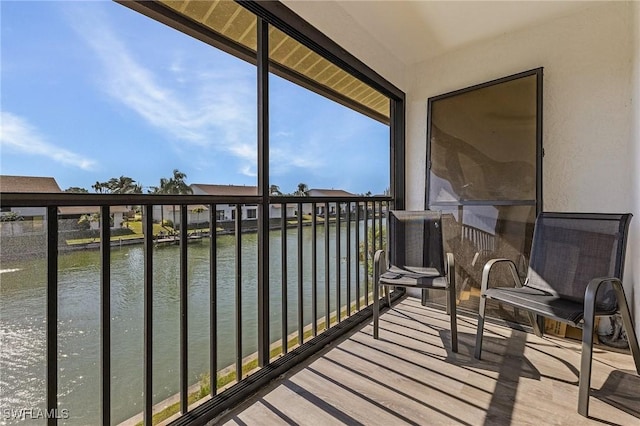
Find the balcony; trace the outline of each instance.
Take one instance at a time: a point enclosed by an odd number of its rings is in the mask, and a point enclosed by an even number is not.
[[[13,326],[23,316],[43,318],[32,325],[41,339],[26,361],[10,360],[20,368],[46,370],[47,381],[30,382],[17,368],[7,383],[17,395],[40,393],[42,411],[58,407],[58,421],[68,424],[201,424],[212,419],[231,424],[264,423],[265,419],[290,423],[425,424],[547,423],[553,418],[564,424],[584,421],[575,411],[580,354],[580,343],[554,337],[538,338],[522,325],[489,324],[483,361],[473,359],[476,323],[469,311],[459,317],[460,353],[449,351],[449,318],[433,305],[424,308],[416,298],[394,292],[394,307],[382,315],[381,340],[373,340],[371,325],[371,254],[386,243],[385,211],[394,200],[382,197],[272,197],[270,207],[279,206],[280,219],[244,221],[242,206],[260,204],[260,197],[39,194],[3,194],[3,205],[46,208],[47,218],[56,217],[60,207],[90,203],[101,209],[100,238],[82,250],[68,252],[65,244],[59,244],[64,220],[45,220],[39,234],[33,229],[24,237],[47,239],[39,248],[45,262],[31,249],[21,264],[3,258],[3,269],[40,265],[36,281],[20,291],[32,291],[39,308],[15,303],[7,343],[13,333],[30,332]],[[629,355],[596,348],[592,386],[592,419],[630,425],[640,414],[635,391],[640,384]],[[208,231],[199,231],[198,245],[191,244],[188,227],[180,227],[174,247],[161,247],[152,234],[154,205],[160,201],[175,206],[182,223],[188,223],[187,206],[195,204],[208,207]],[[125,204],[143,205],[143,250],[135,250],[110,237],[109,210]],[[235,205],[232,231],[227,233],[215,214],[222,206]],[[86,268],[94,273],[76,283],[70,278],[84,268],[73,259],[78,256],[100,259]],[[3,311],[16,295],[7,274]],[[137,397],[135,383],[141,384],[142,398]],[[122,274],[135,277],[124,285]],[[310,213],[286,217],[291,211]],[[203,377],[216,377],[215,386]],[[463,229],[464,239],[474,230]],[[319,215],[332,210],[341,214]],[[137,267],[129,263],[137,256]]]
[[[2,363],[15,366],[15,374],[0,373],[3,402],[2,420],[12,424],[28,415],[36,424],[203,424],[211,419],[238,424],[289,423],[408,424],[580,424],[591,421],[612,424],[635,424],[640,416],[637,393],[640,384],[629,355],[597,348],[594,365],[591,420],[575,414],[580,345],[566,339],[534,337],[516,314],[508,311],[503,322],[488,325],[485,360],[472,358],[475,330],[474,311],[478,296],[476,253],[493,252],[504,242],[482,227],[456,227],[453,240],[475,247],[468,252],[457,251],[461,287],[460,354],[448,352],[448,322],[432,298],[428,309],[401,293],[393,293],[395,307],[383,315],[380,342],[370,336],[371,252],[383,246],[386,208],[423,208],[429,163],[426,159],[427,97],[494,79],[534,65],[548,70],[544,104],[546,157],[536,179],[546,187],[519,217],[534,217],[534,204],[557,210],[640,211],[637,162],[640,128],[638,105],[628,99],[639,92],[638,35],[640,5],[623,1],[560,11],[526,27],[509,26],[487,37],[479,35],[447,50],[434,31],[427,39],[409,28],[431,32],[412,2],[389,2],[363,6],[353,2],[285,2],[306,21],[278,2],[160,2],[117,2],[255,66],[255,107],[245,116],[258,117],[249,140],[256,140],[258,192],[267,195],[270,182],[270,123],[279,94],[268,83],[277,75],[389,126],[389,158],[378,171],[389,174],[389,197],[319,198],[253,196],[194,196],[0,193],[2,208],[30,208],[33,220],[4,223],[2,239],[22,235],[30,241],[29,251],[5,254],[8,246],[2,240],[2,319],[27,318],[17,329],[2,328]],[[99,234],[74,253],[84,259],[69,262],[62,209],[86,206],[100,214],[90,226]],[[141,235],[132,256],[126,238],[115,237],[108,219],[119,207],[142,206]],[[160,218],[154,206],[176,223],[207,222],[195,235],[186,225],[164,242],[151,237]],[[506,241],[525,254],[532,220],[504,220]],[[473,14],[461,4],[441,26],[452,28],[457,16],[501,17],[491,5],[479,3]],[[630,259],[625,285],[636,290],[634,304],[638,324],[640,267]],[[636,219],[629,257],[640,250]],[[376,17],[401,17],[397,25],[377,25]],[[162,135],[180,123],[162,115]],[[57,110],[57,97],[44,95],[47,111]],[[9,284],[9,276],[26,270],[35,274]],[[26,269],[12,263],[23,259],[34,260]],[[89,274],[69,285],[67,277]],[[97,122],[115,127],[109,119],[96,117]],[[93,139],[87,143],[92,150],[102,146]],[[71,114],[74,129],[83,121]],[[155,40],[142,32],[137,39]],[[207,209],[195,214],[194,205]]]

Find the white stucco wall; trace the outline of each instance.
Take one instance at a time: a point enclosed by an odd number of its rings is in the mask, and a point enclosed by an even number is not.
[[[632,107],[632,153],[630,157],[632,164],[632,190],[633,210],[635,217],[631,226],[631,244],[627,267],[628,273],[632,276],[635,290],[633,296],[634,302],[632,308],[635,312],[636,334],[640,334],[640,2],[633,2],[631,13],[633,19],[633,41],[631,53],[632,67]]]
[[[416,66],[410,72],[413,83],[408,92],[407,136],[408,140],[408,202],[410,207],[422,207],[424,200],[426,125],[426,104],[429,97],[540,66],[544,67],[544,143],[546,154],[544,161],[544,206],[546,210],[585,210],[617,211],[630,209],[631,164],[629,160],[631,104],[630,94],[631,68],[629,53],[631,49],[629,6],[623,2],[587,9],[574,16],[560,19],[529,30],[509,34],[493,40],[457,51]]]
[[[558,19],[533,28],[509,34],[456,51],[418,65],[409,70],[407,98],[407,194],[408,208],[423,208],[425,191],[426,105],[429,97],[533,68],[544,67],[543,118],[543,141],[546,154],[543,163],[543,204],[546,211],[576,211],[631,212],[635,214],[625,277],[625,288],[633,294],[635,311],[640,313],[640,267],[637,262],[640,251],[640,176],[635,165],[640,163],[640,108],[631,102],[633,94],[640,99],[638,51],[640,43],[633,26],[639,24],[638,4],[615,2],[586,9],[572,16]],[[640,325],[640,315],[636,315],[636,323]]]

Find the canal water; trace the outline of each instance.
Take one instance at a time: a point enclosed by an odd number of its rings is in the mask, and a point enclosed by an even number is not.
[[[100,253],[95,249],[60,254],[59,258],[58,323],[59,408],[68,410],[69,419],[60,420],[60,424],[87,425],[100,423]],[[46,372],[46,262],[43,258],[1,262],[0,275],[0,405],[2,409],[45,409]],[[143,410],[143,284],[144,256],[142,244],[111,249],[111,314],[112,422],[119,423],[139,413]],[[153,400],[157,403],[179,392],[179,246],[154,247],[153,342]],[[209,258],[210,240],[204,239],[188,245],[188,343],[190,384],[197,383],[209,369]],[[218,236],[217,241],[218,352],[219,370],[235,363],[235,236]],[[257,351],[257,234],[243,234],[242,239],[242,337],[243,357]],[[270,340],[277,341],[281,336],[281,231],[270,232]],[[341,226],[340,267],[343,305],[346,300],[346,271],[351,268],[352,301],[356,299],[355,276],[361,274],[361,296],[364,292],[364,266],[357,263],[358,249],[355,245],[356,223],[351,226],[351,266],[347,265],[346,223]],[[288,286],[288,333],[297,331],[298,315],[297,255],[289,255],[287,264]],[[312,228],[303,227],[304,324],[311,323],[311,262]],[[317,226],[318,318],[325,315],[324,225]],[[336,228],[332,225],[329,232],[330,296],[331,310],[335,310]],[[287,234],[287,252],[294,254],[298,251],[297,229],[290,229]],[[364,223],[360,222],[360,239],[364,240]],[[11,425],[12,420],[3,415],[0,422]],[[44,425],[44,419],[22,422]]]

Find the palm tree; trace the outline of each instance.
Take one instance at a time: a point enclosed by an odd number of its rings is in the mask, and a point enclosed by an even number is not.
[[[169,187],[169,192],[167,193],[180,195],[185,194],[192,194],[193,192],[192,188],[189,187],[184,180],[187,176],[185,173],[181,172],[177,169],[173,169],[173,177],[169,179],[168,183]],[[175,205],[172,206],[173,214],[173,218],[174,228],[176,223],[176,212]],[[181,226],[185,226],[188,224],[181,224]]]
[[[110,179],[106,182],[98,183],[105,192],[112,194],[142,194],[142,187],[140,184],[136,184],[136,181],[130,177],[120,175],[119,179],[114,177]],[[130,211],[136,206],[127,206]],[[127,226],[128,228],[128,221]]]
[[[137,184],[135,180],[129,177],[121,176],[118,178],[114,177],[105,182],[101,182],[97,181],[92,187],[97,193],[126,194],[142,194],[142,189],[141,185]]]
[[[118,177],[120,178],[113,178],[109,180],[108,184],[110,189],[112,193],[117,194],[142,194],[142,189],[141,185],[137,184],[136,185],[136,181],[129,177],[123,176]]]
[[[307,194],[308,189],[309,191],[307,184],[303,183],[299,183],[297,189],[294,193],[294,195],[299,196],[306,196]]]
[[[161,178],[159,187],[152,187],[152,191],[149,193],[156,194],[173,194],[177,195],[188,194],[192,194],[193,192],[192,188],[186,184],[185,180],[187,176],[185,173],[181,172],[177,169],[174,169],[172,178]],[[176,219],[175,205],[173,205],[173,224],[175,229]],[[163,222],[163,210],[161,207],[161,217]]]
[[[279,196],[283,195],[278,185],[271,185],[269,189],[269,194],[272,196],[277,195],[275,196]]]
[[[150,194],[165,194],[167,189],[168,183],[168,179],[164,178],[160,178],[160,185],[158,186],[154,186],[150,187],[151,189],[147,192]],[[161,219],[160,224],[163,228],[164,226],[164,208],[161,204],[160,207]]]
[[[70,187],[66,189],[65,188],[64,192],[71,193],[88,193],[88,190],[84,188],[80,187]]]
[[[92,187],[96,193],[104,193],[106,190],[105,183],[97,181],[96,182]]]
[[[192,209],[192,213],[196,213],[197,215],[197,222],[199,228],[199,221],[200,213],[204,212],[204,210],[205,210],[203,206],[198,206]]]

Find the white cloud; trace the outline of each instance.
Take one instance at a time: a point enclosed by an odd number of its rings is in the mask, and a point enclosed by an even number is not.
[[[231,152],[238,157],[243,159],[253,161],[255,164],[257,161],[257,149],[255,145],[244,144],[240,143],[229,147],[230,152]]]
[[[293,130],[278,130],[274,132],[270,141],[270,162],[272,166],[270,171],[273,176],[283,175],[289,172],[293,169],[300,169],[311,172],[325,168],[333,156],[334,160],[337,153],[334,149],[328,150],[326,141],[332,140],[330,133],[322,128],[307,128],[304,137],[297,136]]]
[[[26,154],[44,156],[52,160],[62,164],[88,170],[94,169],[97,163],[93,160],[47,142],[43,136],[25,119],[12,113],[2,111],[0,114],[0,147],[9,149]]]
[[[246,176],[251,177],[257,177],[257,172],[254,167],[248,165],[241,168],[240,173]]]
[[[247,87],[245,80],[237,76],[237,72],[214,72],[192,63],[180,53],[157,71],[141,62],[109,24],[105,16],[100,16],[95,13],[83,13],[77,10],[83,16],[76,16],[72,21],[81,37],[97,56],[101,64],[100,86],[110,97],[138,115],[172,142],[185,143],[192,146],[209,147],[231,154],[247,165],[254,167],[257,159],[255,143],[256,137],[256,121],[255,100],[247,102],[248,95],[255,97],[255,87]],[[161,71],[170,72],[170,78],[162,75]]]

